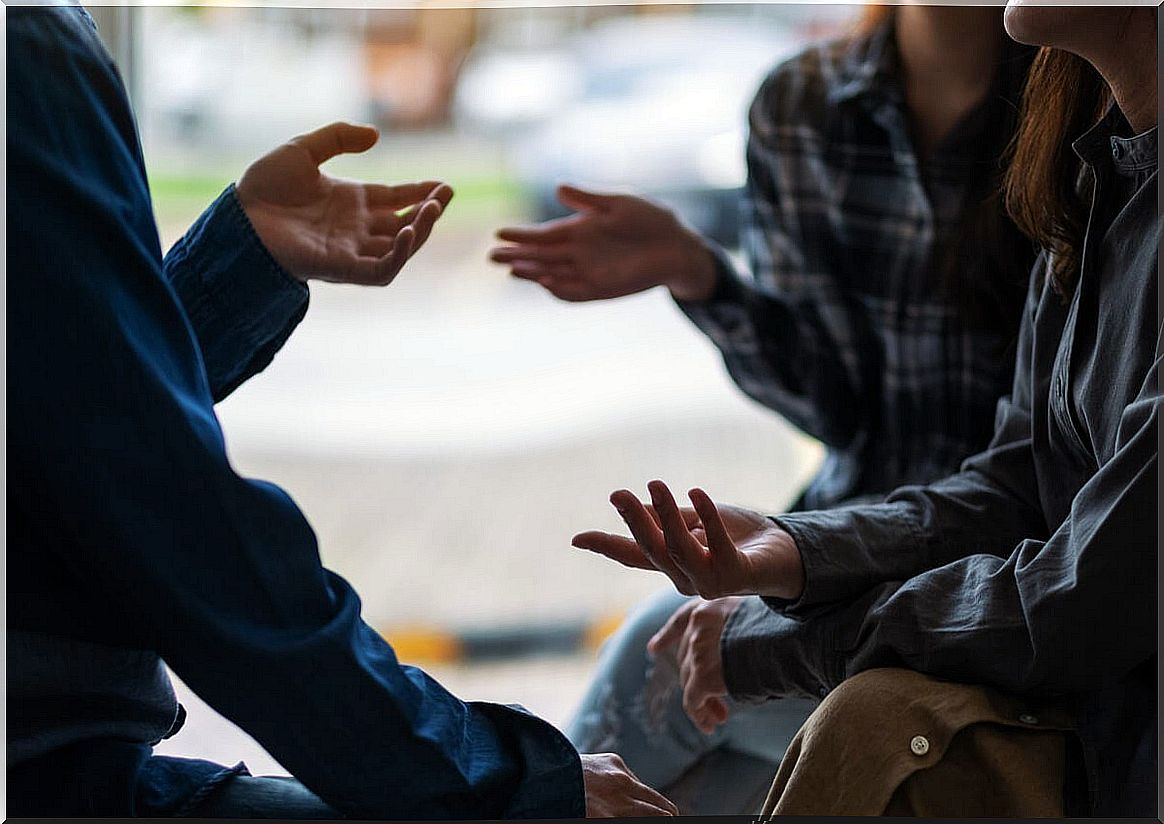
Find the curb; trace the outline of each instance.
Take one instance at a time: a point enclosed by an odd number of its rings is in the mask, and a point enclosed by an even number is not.
[[[393,648],[400,662],[421,664],[501,662],[534,657],[570,655],[574,653],[596,650],[622,623],[624,615],[620,613],[596,619],[491,627],[453,631],[422,627],[401,627],[394,629],[382,629],[380,633]]]

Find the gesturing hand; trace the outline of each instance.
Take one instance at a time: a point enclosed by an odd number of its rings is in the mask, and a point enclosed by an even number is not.
[[[557,297],[569,301],[585,301],[621,297],[661,285],[667,286],[678,299],[703,300],[713,292],[716,276],[713,258],[700,236],[681,223],[672,212],[645,199],[626,195],[599,194],[568,186],[558,188],[559,200],[577,214],[532,227],[500,229],[496,236],[509,244],[492,249],[489,257],[495,262],[507,264],[515,277],[536,281]]]
[[[583,532],[573,537],[573,546],[596,552],[625,565],[641,569],[658,570],[666,574],[681,593],[710,599],[733,595],[757,594],[796,599],[803,589],[803,566],[794,540],[772,520],[754,512],[729,505],[716,505],[704,491],[695,488],[688,493],[694,508],[679,508],[666,484],[656,479],[648,484],[653,506],[644,506],[633,493],[620,489],[609,498],[631,531],[633,539],[596,531]]]
[[[678,811],[674,804],[660,794],[644,784],[633,774],[618,755],[610,753],[581,755],[586,801],[586,818],[621,818],[655,816],[677,816]]]
[[[424,243],[453,193],[449,186],[433,181],[391,186],[337,179],[321,173],[319,165],[339,154],[365,152],[377,142],[378,132],[372,127],[335,123],[290,140],[253,163],[240,178],[236,190],[240,202],[263,244],[290,274],[300,280],[317,279],[358,284],[385,285],[393,280],[409,257]]]
[[[648,641],[648,651],[655,655],[675,645],[683,694],[683,708],[697,728],[707,735],[728,719],[729,708],[725,698],[728,693],[724,678],[720,645],[726,621],[745,598],[734,596],[709,601],[692,599],[680,606],[664,626]]]

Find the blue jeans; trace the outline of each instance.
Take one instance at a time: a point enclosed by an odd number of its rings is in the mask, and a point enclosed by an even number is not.
[[[670,797],[685,815],[757,814],[789,742],[815,707],[817,702],[804,699],[782,699],[755,706],[730,703],[729,719],[708,736],[698,731],[682,708],[677,662],[673,655],[661,654],[653,660],[646,654],[646,642],[688,598],[670,590],[653,597],[632,614],[601,651],[597,672],[566,735],[580,752],[616,752],[642,780]]]
[[[345,817],[313,793],[293,777],[239,775],[228,779],[188,813],[189,817],[200,818],[341,819]]]

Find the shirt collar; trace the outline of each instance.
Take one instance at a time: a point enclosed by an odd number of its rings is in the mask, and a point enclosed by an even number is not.
[[[1131,129],[1119,107],[1113,103],[1102,119],[1072,143],[1072,148],[1080,159],[1092,166],[1110,162],[1117,171],[1130,173],[1155,168],[1158,164],[1157,141],[1158,127],[1154,126],[1150,129],[1135,136],[1124,137]]]
[[[833,104],[883,92],[896,74],[898,57],[894,32],[893,14],[884,19],[866,36],[854,38],[843,57],[837,83],[829,92],[829,100]]]

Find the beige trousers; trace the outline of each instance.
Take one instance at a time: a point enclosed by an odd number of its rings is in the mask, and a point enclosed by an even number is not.
[[[761,814],[761,821],[780,815],[882,815],[940,817],[1062,817],[1065,754],[1072,718],[1065,706],[1032,702],[984,687],[946,682],[905,669],[876,669],[854,676],[835,689],[808,719],[787,750]]]

